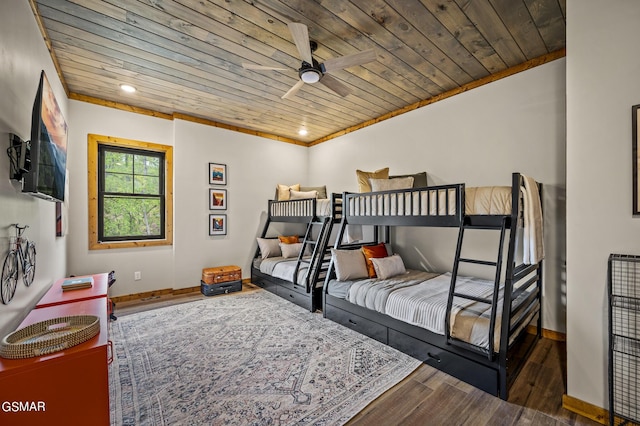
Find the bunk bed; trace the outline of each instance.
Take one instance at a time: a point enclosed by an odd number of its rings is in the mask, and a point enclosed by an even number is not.
[[[511,187],[465,188],[464,184],[435,186],[407,190],[344,194],[342,219],[323,290],[323,313],[325,317],[389,345],[478,388],[506,400],[509,388],[541,335],[542,317],[542,213],[540,199],[541,186],[531,179],[514,172]],[[362,245],[342,244],[341,236],[346,226],[355,224],[370,225],[385,231],[384,243],[389,241],[389,226],[458,227],[458,238],[452,272],[443,274],[408,270],[388,253],[386,264],[377,259],[371,260],[379,273],[377,278],[364,277],[348,258],[360,259],[354,253],[362,250]],[[500,233],[496,261],[462,257],[465,231],[473,229],[492,230]],[[472,264],[474,268],[491,268],[487,280],[459,275],[460,264]],[[515,250],[525,241],[524,256]],[[517,228],[524,223],[525,239]],[[530,210],[533,205],[537,202],[538,211]],[[387,267],[396,264],[395,272]]]
[[[310,198],[290,200],[269,200],[267,219],[258,242],[251,268],[252,283],[313,312],[321,307],[322,299],[322,288],[330,260],[329,242],[334,223],[340,223],[342,208],[342,194],[333,193],[328,199]],[[306,224],[305,234],[299,238],[296,251],[288,253],[283,249],[287,246],[279,246],[278,236],[269,235],[273,224],[278,223],[297,223]]]

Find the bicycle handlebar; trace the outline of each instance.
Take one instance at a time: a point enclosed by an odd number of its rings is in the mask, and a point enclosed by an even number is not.
[[[16,235],[17,237],[21,237],[24,232],[29,226],[30,225],[25,225],[21,227],[18,223],[13,224],[9,225],[12,226],[16,228]]]

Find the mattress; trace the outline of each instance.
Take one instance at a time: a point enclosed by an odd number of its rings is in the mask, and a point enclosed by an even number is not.
[[[512,188],[509,186],[490,186],[486,187],[469,187],[465,189],[465,215],[507,215],[511,214],[512,206]]]
[[[314,215],[321,216],[332,216],[332,204],[331,199],[315,199],[316,203],[315,212],[313,212],[313,199],[303,199],[301,200],[295,200],[272,202],[270,205],[270,215],[275,217],[282,216],[310,216]]]
[[[448,187],[437,189],[431,189],[427,188],[401,192],[387,191],[375,193],[364,193],[349,198],[349,216],[451,216],[456,215],[456,189]],[[469,187],[465,189],[465,215],[507,215],[511,214],[512,201],[511,196],[511,186],[490,186],[488,187]]]
[[[254,259],[254,265],[261,273],[290,282],[294,282],[295,269],[297,262],[297,258],[271,257],[272,258],[260,259]],[[297,279],[297,283],[301,284],[305,282],[308,269],[308,263],[301,263],[298,272]],[[322,287],[322,281],[316,284],[317,287]],[[308,261],[311,257],[304,257]]]
[[[344,297],[347,301],[366,308],[371,309],[401,321],[426,329],[444,336],[446,308],[451,278],[451,273],[439,274],[410,270],[405,274],[385,280],[377,279],[367,279],[341,282],[333,280],[328,283],[328,293],[336,297]],[[458,339],[488,350],[489,346],[489,325],[491,312],[489,305],[455,297],[451,314],[451,335]],[[457,292],[471,295],[481,298],[492,297],[494,282],[477,278],[459,276],[456,287]],[[494,339],[494,351],[499,350],[502,291],[500,291]],[[535,316],[535,312],[527,312],[528,317],[521,328],[525,326]],[[517,306],[519,301],[523,300],[531,293],[525,292],[513,304]],[[516,313],[512,322],[519,318]]]
[[[359,194],[349,198],[349,216],[447,216],[456,214],[456,191],[453,187],[444,190],[420,189],[398,192],[388,191],[376,193],[367,193]]]

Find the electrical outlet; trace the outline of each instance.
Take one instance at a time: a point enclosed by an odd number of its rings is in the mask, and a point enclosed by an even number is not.
[[[135,273],[134,271],[134,280],[141,280],[141,273],[140,271],[136,271]]]

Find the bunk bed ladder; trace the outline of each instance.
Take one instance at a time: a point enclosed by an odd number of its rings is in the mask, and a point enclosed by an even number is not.
[[[298,281],[298,273],[301,265],[307,265],[308,271],[306,278],[305,287],[307,292],[311,292],[314,287],[323,268],[325,261],[327,241],[329,237],[332,222],[330,217],[326,217],[321,220],[315,218],[308,223],[303,241],[303,245],[298,258],[293,281],[294,285],[301,285]],[[315,238],[314,237],[314,228],[320,227]],[[306,258],[303,256],[311,250],[311,256]]]
[[[459,233],[448,299],[445,320],[445,328],[447,343],[456,345],[487,354],[488,358],[492,359],[494,352],[494,341],[496,314],[497,309],[504,247],[506,230],[511,226],[510,216],[504,216],[499,226],[492,226],[484,225],[479,227],[472,224],[472,222],[469,218],[465,218],[459,229]],[[454,297],[455,297],[491,305],[491,312],[489,326],[489,346],[488,350],[456,339],[451,336],[451,313]],[[456,290],[459,265],[461,262],[489,266],[495,268],[495,275],[493,293],[490,298],[484,298],[458,292]],[[481,229],[500,230],[500,235],[497,260],[495,262],[477,259],[465,258],[461,257],[465,229]]]

